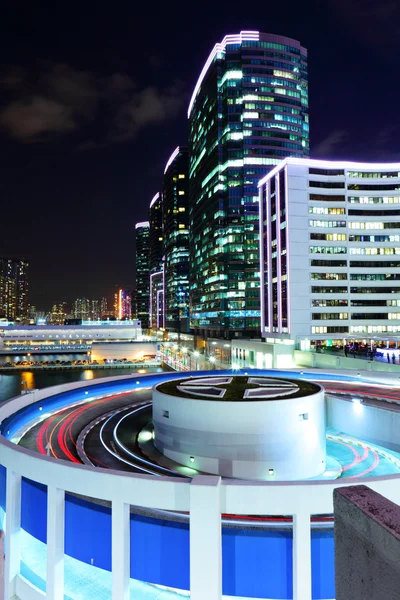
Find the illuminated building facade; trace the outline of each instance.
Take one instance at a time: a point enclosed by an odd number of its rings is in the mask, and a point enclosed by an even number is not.
[[[16,319],[24,320],[28,318],[28,273],[27,275],[28,267],[28,262],[25,260],[19,260],[15,261],[14,260],[16,272],[16,285],[17,289],[16,300]]]
[[[5,317],[8,321],[23,320],[28,319],[28,261],[21,259],[0,258],[0,316]]]
[[[74,301],[73,310],[73,317],[76,319],[89,320],[90,316],[90,303],[89,299],[85,298],[79,298]]]
[[[188,149],[178,147],[171,156],[165,168],[163,183],[163,225],[164,247],[165,295],[165,328],[170,331],[189,332],[189,222],[188,177]]]
[[[157,193],[151,201],[149,209],[149,268],[150,274],[149,285],[150,289],[149,310],[150,315],[149,318],[151,328],[157,328],[164,327],[165,320],[164,317],[164,273],[163,250],[163,205],[162,194]]]
[[[64,325],[64,322],[68,315],[67,304],[64,302],[57,304],[53,304],[50,316],[50,323],[54,325]]]
[[[95,299],[91,301],[91,312],[90,310],[91,315],[91,319],[95,321],[101,320],[101,315],[100,304],[99,300]]]
[[[122,320],[131,319],[132,315],[132,294],[130,290],[122,289],[118,289],[118,308],[117,319]]]
[[[212,51],[199,77],[189,107],[190,256],[191,325],[195,331],[207,336],[231,338],[241,336],[260,336],[259,264],[258,181],[285,156],[303,157],[309,155],[307,52],[298,41],[285,37],[255,32],[242,32],[237,35],[226,36]]]
[[[150,281],[149,258],[149,221],[137,223],[135,226],[136,240],[136,294],[135,299],[136,313],[133,317],[141,321],[142,325],[142,329],[148,329],[149,325],[149,308],[150,292],[149,285]]]
[[[398,338],[400,331],[400,164],[386,164],[339,162],[287,158],[260,182],[260,213],[261,241],[260,245],[261,277],[262,336],[269,338],[291,338],[305,349],[305,341],[331,339],[361,339],[369,337]]]
[[[106,314],[108,310],[107,299],[104,297],[103,296],[100,300],[100,320],[104,317],[102,316]],[[93,311],[93,307],[92,305],[92,309]]]

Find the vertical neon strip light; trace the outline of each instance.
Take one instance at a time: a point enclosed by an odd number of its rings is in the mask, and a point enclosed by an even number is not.
[[[345,192],[345,202],[346,224],[346,238],[345,242],[346,252],[346,256],[349,256],[349,194],[348,183],[349,185],[348,174],[348,170],[347,166],[344,170]],[[351,307],[351,285],[349,281],[346,282],[347,287],[347,291],[346,298],[347,296],[348,307]],[[348,318],[347,322],[348,326],[348,336],[353,328],[353,323],[352,314],[350,310],[348,313]],[[350,273],[352,268],[350,266],[351,262],[350,259],[347,263],[348,264],[347,271],[349,280],[350,278]]]
[[[272,261],[271,238],[271,230],[270,226],[271,220],[271,179],[267,182],[266,191],[266,223],[267,232],[266,236],[267,240],[266,244],[267,250],[267,282],[268,314],[268,324],[267,331],[271,333],[271,328],[273,323],[272,296]]]
[[[162,290],[157,290],[157,309],[156,324],[158,329],[160,326],[160,312],[162,316],[162,299],[160,302],[160,298],[162,295]]]
[[[288,199],[289,195],[288,178],[288,165],[286,164],[284,168],[285,170],[285,201],[286,223],[286,250],[287,290],[287,323],[288,333],[290,336],[291,330],[291,304],[290,281],[290,259],[289,236],[288,234],[289,230],[289,204]]]
[[[259,249],[260,271],[260,305],[261,313],[260,317],[261,337],[265,334],[265,317],[264,313],[265,301],[265,290],[264,283],[265,279],[264,260],[264,239],[263,235],[264,231],[264,198],[266,194],[264,192],[264,187],[260,187],[259,190]]]
[[[153,284],[152,279],[152,275],[150,275],[150,283],[149,287],[150,287],[149,310],[149,321],[150,329],[152,326],[152,286]]]
[[[164,270],[156,272],[150,275],[150,312],[149,310],[150,318],[150,324],[153,328],[153,314],[154,316],[156,325],[159,326],[159,315],[160,311],[158,301],[159,303],[159,295],[158,297],[159,290],[156,290],[155,301],[155,315],[153,309],[153,278],[156,276],[163,275]],[[164,278],[162,281],[164,285]],[[162,290],[163,291],[164,287]]]
[[[162,286],[163,292],[163,303],[162,312],[163,318],[162,323],[162,327],[165,328],[166,322],[166,288],[165,267],[165,255],[163,258],[162,273],[163,271],[163,288]]]
[[[280,208],[281,199],[280,180],[279,172],[276,176],[276,199],[275,203],[276,209],[276,220],[277,242],[276,250],[277,254],[277,291],[278,313],[278,333],[282,333],[282,294],[281,253],[281,249]]]

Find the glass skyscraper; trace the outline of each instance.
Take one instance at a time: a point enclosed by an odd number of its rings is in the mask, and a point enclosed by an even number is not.
[[[136,313],[134,317],[141,321],[143,330],[149,328],[149,302],[150,298],[149,285],[149,222],[141,222],[135,224],[136,238],[136,297],[135,299]]]
[[[17,320],[23,320],[28,318],[28,262],[23,259],[13,259],[0,257],[0,316],[12,321]]]
[[[239,34],[226,36],[211,52],[195,87],[189,108],[189,137],[190,265],[191,325],[195,332],[211,337],[260,336],[259,206],[257,185],[261,178],[282,159],[288,156],[303,157],[309,154],[307,51],[296,40],[270,34],[244,31]]]
[[[163,226],[164,248],[165,298],[165,326],[169,331],[180,332],[188,332],[189,328],[189,233],[188,178],[188,152],[187,148],[178,147],[170,157],[165,168],[163,183]]]
[[[149,251],[150,287],[150,296],[149,309],[150,311],[149,324],[151,328],[160,328],[164,327],[164,277],[163,254],[163,216],[162,195],[158,192],[151,201],[149,209],[149,222],[150,226],[149,233]]]

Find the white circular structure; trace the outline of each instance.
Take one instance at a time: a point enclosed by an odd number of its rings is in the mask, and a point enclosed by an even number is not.
[[[326,467],[326,442],[324,393],[322,387],[313,383],[266,377],[228,376],[214,376],[208,377],[179,379],[156,385],[153,390],[154,443],[157,449],[170,459],[199,471],[227,477],[266,480],[292,481],[315,477],[323,473]]]

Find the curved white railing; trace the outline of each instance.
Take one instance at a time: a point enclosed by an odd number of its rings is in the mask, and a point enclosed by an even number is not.
[[[0,464],[7,469],[6,500],[7,505],[6,518],[7,545],[6,564],[6,598],[11,598],[16,592],[16,583],[20,575],[21,525],[21,478],[25,477],[48,486],[47,529],[47,599],[63,600],[64,596],[64,503],[65,491],[111,502],[112,524],[112,599],[117,600],[128,598],[130,568],[129,505],[190,513],[190,574],[191,600],[220,600],[222,595],[221,514],[293,516],[293,600],[311,600],[311,552],[310,515],[333,513],[333,489],[354,484],[356,479],[333,481],[275,482],[268,483],[238,480],[223,480],[216,476],[196,476],[191,482],[180,478],[138,475],[72,463],[41,455],[16,445],[0,435]],[[368,486],[400,505],[400,474],[383,477],[368,477]],[[26,394],[0,406],[0,421],[22,407],[31,403],[33,394]],[[36,400],[70,389],[92,385],[100,382],[95,380],[40,391]]]

